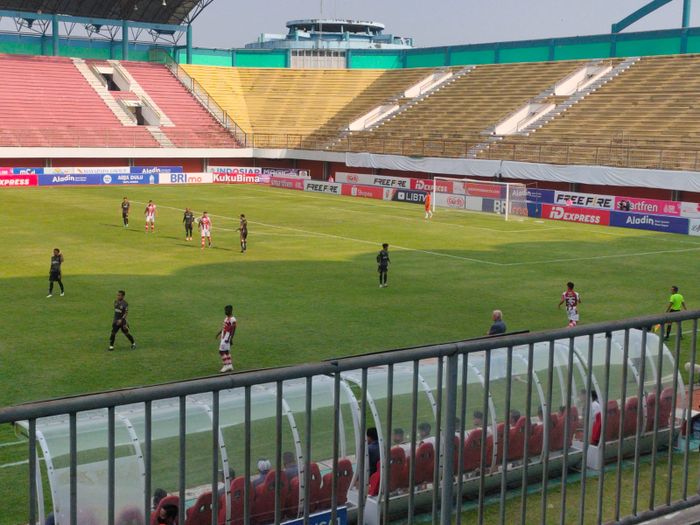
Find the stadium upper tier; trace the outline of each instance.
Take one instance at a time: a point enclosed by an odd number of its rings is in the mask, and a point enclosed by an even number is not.
[[[688,150],[696,150],[700,138],[700,55],[681,55],[680,56],[644,57],[623,73],[527,136],[509,136],[501,143],[491,147],[485,154],[497,158],[527,160],[544,148],[546,154],[544,162],[609,164],[618,162],[614,149],[607,155],[604,147],[626,147],[648,152],[647,160],[654,163],[662,154],[665,167],[692,168],[696,162],[694,155],[687,155]],[[572,159],[567,150],[562,145],[576,146],[576,155]],[[639,160],[644,168],[645,156],[641,154]]]
[[[164,66],[144,63],[105,61],[92,61],[55,57],[0,55],[0,146],[25,147],[236,147],[237,143],[230,135]]]
[[[325,70],[234,68],[210,66],[190,66],[182,65],[183,69],[209,92],[219,105],[228,112],[245,132],[254,134],[256,146],[297,146],[306,137],[335,136],[352,121],[397,95],[433,71],[424,69],[382,70]],[[282,135],[293,135],[289,139]]]

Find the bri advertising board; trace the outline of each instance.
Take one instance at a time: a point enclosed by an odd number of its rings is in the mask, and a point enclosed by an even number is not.
[[[20,187],[37,186],[38,184],[38,176],[33,174],[24,175],[0,174],[0,188]]]
[[[361,197],[365,198],[384,199],[385,189],[380,187],[350,184],[341,184],[341,194],[345,196]]]
[[[595,209],[579,207],[554,205],[550,204],[541,204],[541,217],[545,219],[556,220],[589,224],[604,225],[610,225],[611,221],[611,212],[606,210]]]
[[[212,183],[214,174],[210,173],[163,173],[159,175],[159,184],[197,184]]]
[[[328,182],[307,180],[303,180],[304,190],[308,192],[327,193],[335,195],[341,195],[341,184]]]
[[[270,177],[270,186],[273,187],[293,190],[297,190],[304,191],[304,184],[305,180],[301,178],[275,177]]]
[[[610,225],[614,226],[639,229],[663,232],[689,234],[689,220],[685,218],[636,213],[620,212],[611,212],[611,218]]]

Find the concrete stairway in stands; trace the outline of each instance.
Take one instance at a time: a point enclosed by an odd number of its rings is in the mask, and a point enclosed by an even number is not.
[[[109,91],[106,85],[101,81],[97,77],[85,60],[78,58],[73,58],[72,60],[75,66],[87,82],[100,97],[106,105],[124,126],[137,126],[135,118],[118,103]]]

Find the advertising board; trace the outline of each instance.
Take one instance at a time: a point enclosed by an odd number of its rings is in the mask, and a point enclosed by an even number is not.
[[[300,178],[274,177],[270,177],[270,186],[279,188],[304,191],[304,179]]]
[[[610,225],[614,226],[639,229],[663,232],[689,234],[689,220],[685,218],[646,214],[622,212],[612,212],[611,215]]]
[[[572,192],[554,191],[554,204],[578,207],[586,207],[612,210],[615,206],[615,197],[608,195],[603,195],[584,193]]]
[[[337,195],[341,195],[341,183],[334,183],[319,181],[315,181],[304,179],[303,181],[304,191],[311,192],[323,193],[327,193]]]
[[[214,174],[210,173],[163,173],[159,175],[159,184],[197,184],[212,183]]]
[[[610,224],[610,212],[606,210],[578,207],[543,204],[541,206],[541,217],[545,219],[556,220],[589,224],[606,225]]]
[[[22,175],[0,174],[0,187],[3,188],[15,187],[19,187],[38,186],[38,179],[37,175],[31,174],[26,175]]]
[[[384,188],[373,186],[369,186],[350,184],[341,184],[341,194],[345,196],[361,197],[365,198],[384,199]]]

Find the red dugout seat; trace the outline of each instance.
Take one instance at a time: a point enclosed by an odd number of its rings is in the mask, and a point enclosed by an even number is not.
[[[509,430],[508,461],[518,461],[523,459],[524,453],[524,441],[526,425],[526,418],[522,415],[518,420],[515,425],[511,426]]]
[[[245,480],[244,476],[240,476],[231,481],[230,490],[231,525],[242,525],[244,518],[244,496]],[[219,499],[218,522],[221,525],[226,523],[226,518],[225,495]],[[254,497],[254,490],[249,480],[248,484],[249,492],[249,506],[252,514],[252,508]]]
[[[136,507],[130,507],[123,510],[120,514],[115,521],[116,525],[143,525],[144,521],[144,517],[143,510]]]
[[[425,483],[432,482],[433,478],[433,473],[435,461],[435,450],[433,444],[428,442],[423,442],[418,446],[415,461],[415,469],[414,473],[416,485]]]
[[[336,492],[336,506],[344,505],[347,501],[347,493],[349,489],[353,474],[353,469],[352,464],[349,459],[343,458],[338,461],[337,483]],[[321,488],[320,506],[324,509],[331,507],[332,485],[332,471],[323,475],[323,482]],[[375,474],[379,473],[379,467]]]
[[[469,432],[465,440],[463,451],[463,460],[464,472],[468,472],[476,470],[481,467],[481,454],[482,432],[482,428],[475,428]],[[493,441],[492,436],[488,436],[486,442],[486,461],[488,466],[490,466],[493,453]]]
[[[544,429],[544,425],[541,423],[536,423],[531,425],[531,434],[529,438],[528,445],[528,454],[530,458],[541,455],[543,447]]]
[[[256,488],[252,508],[251,518],[255,523],[260,524],[272,523],[275,518],[275,488],[277,473],[276,471],[270,471],[266,476],[264,481]],[[288,492],[288,484],[285,472],[279,472],[279,479],[280,500],[283,505],[286,500]]]
[[[404,449],[399,446],[395,446],[390,449],[389,470],[389,493],[393,492],[397,490],[408,488],[408,481],[407,472],[408,465]]]
[[[201,494],[197,499],[194,505],[188,509],[186,513],[187,521],[187,525],[210,525],[212,516],[212,492],[210,491]]]
[[[606,414],[607,419],[606,423],[605,436],[606,442],[617,440],[620,434],[620,412],[618,402],[615,400],[609,400],[608,402]]]
[[[635,396],[626,399],[624,410],[624,421],[623,436],[631,436],[636,434],[639,405],[639,399]]]
[[[167,505],[172,505],[179,506],[179,496],[175,495],[169,495],[160,500],[155,510],[152,512],[150,522],[151,525],[158,525],[158,517],[161,508]]]

